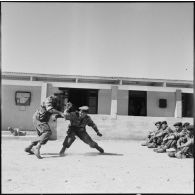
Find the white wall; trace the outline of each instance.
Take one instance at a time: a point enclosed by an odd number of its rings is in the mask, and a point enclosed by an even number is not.
[[[175,105],[175,93],[169,92],[152,92],[148,91],[147,94],[147,116],[162,117],[174,117]],[[159,108],[159,99],[167,99],[167,108]]]
[[[35,111],[38,107],[40,105],[41,97],[41,87],[20,86],[14,85],[16,86],[8,85],[2,85],[2,108],[1,112],[2,116],[2,130],[6,130],[8,126],[22,128],[20,129],[28,130],[32,130],[34,129],[32,121],[32,117]],[[31,101],[30,106],[20,107],[22,106],[17,106],[15,103],[15,92],[17,91],[27,91],[31,92]]]
[[[129,100],[128,94],[128,90],[118,90],[117,101],[118,101],[117,104],[117,114],[120,115],[128,115],[128,98]]]
[[[98,93],[98,114],[110,114],[111,106],[111,90],[109,89],[100,89]]]

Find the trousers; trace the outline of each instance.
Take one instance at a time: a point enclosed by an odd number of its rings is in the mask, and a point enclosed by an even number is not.
[[[91,148],[95,148],[98,147],[98,144],[94,141],[92,139],[86,131],[87,130],[80,131],[77,129],[73,130],[75,129],[69,129],[67,133],[67,137],[66,135],[65,139],[63,143],[63,145],[66,149],[67,147],[68,149],[75,140],[77,135],[84,143],[85,143],[89,145]]]
[[[32,142],[33,145],[37,145],[35,144],[40,143],[42,145],[46,144],[49,139],[49,138],[52,133],[52,132],[47,122],[41,122],[38,120],[37,119],[36,113],[35,115],[34,113],[33,120],[33,124],[37,132],[37,136]]]

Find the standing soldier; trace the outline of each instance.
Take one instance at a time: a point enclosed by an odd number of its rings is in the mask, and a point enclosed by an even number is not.
[[[60,156],[64,155],[65,150],[70,147],[73,142],[74,142],[76,138],[75,136],[78,136],[83,142],[87,144],[92,148],[96,148],[100,153],[104,153],[104,150],[94,141],[92,139],[88,134],[86,131],[86,125],[90,126],[94,129],[98,136],[102,136],[102,135],[99,131],[96,125],[92,120],[89,115],[87,115],[89,108],[88,106],[83,106],[78,109],[80,109],[79,113],[78,111],[70,112],[72,105],[70,102],[67,106],[67,110],[66,108],[64,112],[66,121],[67,120],[70,120],[70,124],[67,133],[67,135],[63,143],[63,146],[59,154],[60,154]]]
[[[40,152],[41,145],[42,145],[46,144],[49,139],[49,138],[52,133],[52,132],[48,123],[49,120],[52,114],[56,114],[56,117],[63,117],[64,119],[64,114],[58,110],[57,109],[57,97],[55,96],[48,96],[42,103],[42,104],[38,110],[34,113],[33,118],[33,123],[38,135],[36,139],[33,141],[31,143],[26,149],[25,147],[25,152],[27,152],[31,154],[35,154],[37,157],[37,158],[41,159]]]

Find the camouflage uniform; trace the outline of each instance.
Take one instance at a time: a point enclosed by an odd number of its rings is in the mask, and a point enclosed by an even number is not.
[[[63,143],[63,146],[60,152],[60,155],[63,155],[65,151],[65,149],[70,147],[73,142],[74,142],[76,138],[75,136],[78,136],[84,143],[88,144],[91,148],[95,148],[102,153],[105,151],[100,147],[99,148],[98,144],[94,141],[92,139],[86,131],[86,127],[87,125],[93,128],[97,134],[98,136],[102,136],[102,135],[99,131],[96,125],[92,120],[91,117],[86,114],[84,117],[85,118],[81,118],[78,111],[72,112],[68,112],[68,110],[66,110],[65,113],[65,118],[66,120],[70,120],[70,124],[68,128],[67,135]],[[87,111],[88,109],[88,107],[84,106],[79,108],[82,111]]]
[[[172,148],[176,148],[177,142],[178,139],[183,136],[183,133],[181,132],[182,130],[182,123],[178,122],[180,123],[175,123],[174,126],[179,128],[172,133],[166,135],[163,139],[163,141],[160,147],[156,150],[155,151],[159,153],[167,152],[166,151],[166,149]]]
[[[177,142],[177,147],[176,151],[170,152],[168,152],[168,156],[172,157],[181,158],[192,158],[194,155],[194,135],[193,137],[194,126],[190,125],[186,128],[188,128],[188,133],[181,137]]]
[[[152,143],[154,136],[158,133],[161,128],[161,122],[159,121],[155,123],[155,125],[157,129],[153,131],[150,131],[146,139],[147,140],[140,145],[145,146],[146,146],[150,143]]]
[[[159,147],[162,143],[163,142],[163,138],[173,132],[172,130],[168,125],[167,127],[167,122],[165,121],[164,120],[161,124],[162,126],[160,130],[151,138],[151,144],[148,144],[148,148],[155,148]]]
[[[23,132],[19,130],[21,129],[17,128],[8,127],[8,131],[10,131],[12,135],[17,136],[25,136],[26,134],[26,132]]]
[[[63,117],[63,113],[59,112],[61,111],[56,110],[57,104],[57,100],[55,96],[49,96],[43,101],[39,109],[37,109],[33,116],[33,124],[37,132],[37,136],[38,135],[25,150],[27,152],[31,154],[33,154],[33,153],[39,158],[41,158],[40,154],[40,150],[39,152],[41,145],[42,145],[46,144],[49,139],[49,138],[52,133],[52,132],[48,123],[49,120],[52,114],[57,114],[56,117]],[[37,146],[38,147],[34,149],[33,146]]]

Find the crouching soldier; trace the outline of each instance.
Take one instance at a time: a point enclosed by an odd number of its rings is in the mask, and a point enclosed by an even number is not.
[[[172,132],[171,128],[167,125],[167,121],[162,121],[161,125],[161,129],[153,136],[151,140],[152,141],[149,145],[148,143],[148,148],[156,148],[160,146],[162,144],[163,140],[164,137]]]
[[[155,151],[158,153],[162,153],[166,152],[166,150],[170,148],[175,148],[176,150],[177,144],[177,140],[183,135],[181,134],[182,128],[182,123],[180,122],[178,122],[173,125],[175,127],[175,131],[174,132],[167,135],[163,138],[163,140],[162,145]]]
[[[59,156],[63,156],[66,149],[70,147],[73,142],[74,142],[76,138],[75,136],[78,136],[83,142],[87,144],[92,148],[96,148],[100,153],[104,153],[104,150],[94,141],[92,139],[88,134],[86,131],[86,125],[90,126],[94,129],[98,136],[102,136],[97,127],[90,117],[91,116],[87,115],[89,107],[87,106],[83,106],[78,109],[80,109],[79,113],[78,111],[71,112],[69,111],[72,105],[71,103],[68,103],[67,108],[64,112],[66,121],[67,120],[70,120],[70,124],[68,129],[67,134],[63,143],[63,146],[59,154],[61,155]]]
[[[181,137],[177,142],[177,149],[175,151],[169,152],[168,151],[168,156],[172,157],[181,158],[193,158],[194,156],[194,134],[193,136],[194,126],[192,125],[188,125],[187,128],[188,132],[185,137]]]
[[[57,109],[57,97],[55,96],[49,96],[43,101],[39,109],[34,113],[33,118],[33,123],[38,135],[36,139],[32,141],[30,145],[26,148],[25,149],[26,152],[31,154],[35,154],[37,157],[37,158],[41,159],[40,152],[41,145],[42,145],[46,144],[49,139],[49,138],[52,133],[52,132],[48,123],[50,118],[52,114],[56,114],[56,117],[60,117],[64,118],[64,114],[58,110]]]
[[[140,145],[145,146],[146,146],[150,143],[152,143],[154,136],[158,133],[161,128],[161,122],[159,121],[155,123],[155,125],[157,129],[153,131],[150,131],[147,137],[145,142]]]
[[[10,131],[12,135],[17,136],[25,136],[26,134],[27,133],[22,131],[18,128],[16,128],[8,127],[8,131]]]

